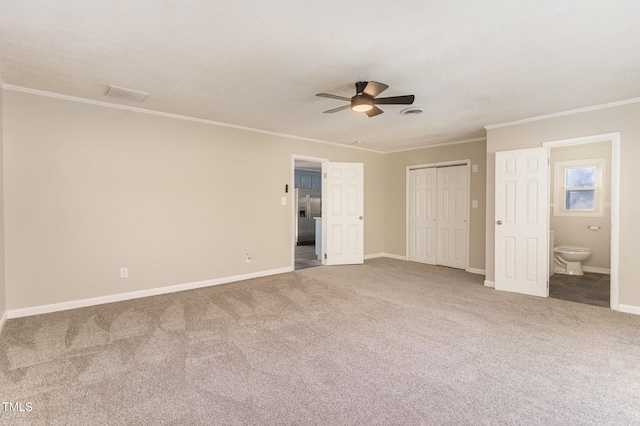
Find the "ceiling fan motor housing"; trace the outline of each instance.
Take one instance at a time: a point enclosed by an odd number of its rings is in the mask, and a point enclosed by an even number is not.
[[[355,87],[356,85],[356,96],[362,94],[364,94],[363,93],[365,89],[368,84],[368,82],[356,82]]]

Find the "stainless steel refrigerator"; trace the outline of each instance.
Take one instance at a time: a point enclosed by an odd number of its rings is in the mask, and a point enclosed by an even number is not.
[[[297,219],[298,223],[297,232],[297,244],[315,244],[315,222],[314,217],[321,217],[321,190],[305,189],[295,189],[295,194],[297,201]]]

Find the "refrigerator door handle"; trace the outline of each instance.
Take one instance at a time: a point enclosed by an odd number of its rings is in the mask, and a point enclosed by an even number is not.
[[[311,208],[310,195],[308,194],[306,194],[306,210],[309,212],[311,212]],[[307,216],[307,232],[309,232],[309,226],[310,218],[311,217]]]

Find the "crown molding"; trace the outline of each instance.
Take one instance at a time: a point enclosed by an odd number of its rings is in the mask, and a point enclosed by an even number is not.
[[[243,126],[203,119],[176,114],[162,112],[143,108],[117,104],[101,101],[93,100],[34,89],[0,83],[1,89],[31,94],[86,104],[103,107],[129,111],[185,121],[189,121],[203,124],[236,129],[256,133],[310,142],[330,145],[345,148],[384,154],[385,152],[368,148],[315,139],[275,132]]]
[[[383,153],[387,154],[403,152],[411,151],[420,150],[445,146],[460,144],[476,142],[482,141],[486,141],[486,137],[482,137],[480,138],[476,138],[457,141],[447,142],[436,144],[427,145],[418,147],[401,149],[392,151],[386,151]]]
[[[576,109],[540,116],[504,123],[484,126],[488,130],[498,128],[505,127],[549,119],[586,112],[631,104],[640,102],[640,97],[631,99],[614,102]]]

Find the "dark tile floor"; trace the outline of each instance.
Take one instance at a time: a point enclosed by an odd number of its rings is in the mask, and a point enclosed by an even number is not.
[[[295,245],[295,264],[294,268],[297,270],[321,265],[321,261],[317,259],[317,257],[315,254],[315,245],[312,244],[308,245]]]
[[[585,272],[583,276],[568,275],[555,273],[550,279],[549,297],[587,304],[606,307],[610,307],[610,276],[606,274],[602,274]]]

